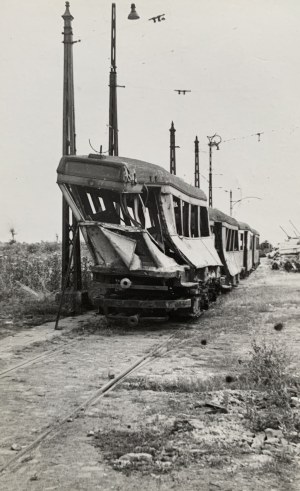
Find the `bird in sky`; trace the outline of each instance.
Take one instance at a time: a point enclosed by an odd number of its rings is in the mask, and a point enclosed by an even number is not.
[[[147,20],[151,21],[152,20],[155,24],[157,20],[159,22],[167,19],[165,19],[165,14],[162,14],[155,16]]]
[[[183,89],[174,89],[174,91],[178,93],[178,95],[183,94],[184,96],[187,92],[191,92],[191,90]]]

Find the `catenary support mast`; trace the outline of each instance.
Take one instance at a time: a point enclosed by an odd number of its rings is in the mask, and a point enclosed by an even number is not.
[[[199,141],[197,136],[196,136],[194,144],[195,144],[195,187],[201,188],[200,187],[200,180],[199,161]]]
[[[117,87],[116,54],[116,5],[114,2],[112,5],[111,32],[111,65],[109,81],[109,88],[110,86],[109,95],[109,155],[113,155],[118,156],[118,129],[117,106]]]
[[[173,121],[172,121],[170,130],[170,173],[176,175],[176,151],[175,138],[175,134],[176,130],[175,130]]]
[[[62,17],[64,21],[63,41],[64,45],[64,68],[63,91],[63,142],[62,151],[63,155],[76,155],[76,150],[75,115],[74,100],[73,63],[73,40],[72,23],[73,17],[70,13],[69,8],[69,2],[66,2],[66,10]],[[74,235],[77,228],[76,220],[64,198],[63,197],[62,210],[62,279],[64,284],[67,275],[69,262],[71,255],[71,247],[74,248],[71,268],[67,283],[67,288],[74,290],[82,290],[80,251],[80,241],[79,234]]]

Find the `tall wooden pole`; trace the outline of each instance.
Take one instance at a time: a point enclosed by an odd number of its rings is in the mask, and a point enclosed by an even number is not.
[[[110,86],[109,95],[109,155],[113,155],[118,156],[118,128],[117,105],[117,87],[116,54],[116,5],[114,2],[112,5],[111,32],[111,67],[109,81],[109,88]]]
[[[175,130],[173,121],[172,121],[170,130],[170,173],[176,175],[176,151],[175,138],[175,134],[176,130]]]
[[[64,21],[63,41],[64,45],[64,68],[63,91],[63,132],[62,151],[63,155],[76,155],[76,150],[75,116],[74,95],[73,66],[73,38],[72,23],[73,17],[70,13],[69,8],[69,2],[66,2],[66,10],[62,17]],[[76,290],[82,290],[80,251],[80,242],[79,233],[75,237],[75,232],[77,228],[76,220],[71,211],[65,199],[63,197],[62,210],[62,283],[63,285],[67,276],[69,276],[67,283],[67,287]],[[68,275],[68,266],[72,259],[71,271],[71,275]],[[70,252],[72,246],[73,250],[72,258]]]
[[[200,187],[200,180],[199,161],[199,141],[197,135],[194,143],[195,145],[195,187],[201,188]]]
[[[210,141],[209,146],[209,207],[211,207],[213,206],[212,189],[212,145]]]
[[[213,191],[212,178],[212,147],[215,146],[219,151],[219,146],[222,141],[221,137],[215,133],[213,136],[209,136],[207,137],[209,141],[208,146],[209,144],[209,207],[213,207],[213,194],[212,189]]]

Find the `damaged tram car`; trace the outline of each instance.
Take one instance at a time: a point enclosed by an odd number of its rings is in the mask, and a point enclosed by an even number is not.
[[[94,262],[92,269],[94,286],[93,303],[109,318],[127,320],[129,326],[136,326],[141,318],[167,319],[170,315],[197,316],[209,306],[209,302],[215,300],[226,278],[221,276],[222,260],[214,245],[215,237],[211,234],[206,195],[202,190],[186,183],[159,166],[135,159],[91,154],[87,156],[63,156],[58,167],[58,184],[78,223]]]
[[[217,209],[209,208],[209,214],[211,231],[215,238],[215,247],[222,263],[222,268],[221,272],[225,277],[225,282],[222,286],[223,289],[229,289],[232,287],[237,286],[241,278],[248,276],[259,264],[259,233],[253,229],[246,223],[240,222]]]

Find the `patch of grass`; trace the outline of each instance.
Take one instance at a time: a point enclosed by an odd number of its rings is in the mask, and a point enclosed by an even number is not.
[[[288,375],[287,370],[289,362],[289,355],[284,347],[262,341],[254,340],[252,344],[252,351],[251,356],[246,365],[244,374],[240,378],[240,385],[244,382],[245,388],[252,390],[252,396],[248,399],[247,408],[247,417],[249,420],[251,428],[255,431],[262,431],[267,428],[282,429],[287,437],[299,426],[299,416],[296,411],[292,409],[291,402],[290,387],[294,384],[294,380]]]
[[[200,392],[202,393],[227,388],[226,377],[212,377],[206,380],[200,379],[194,376],[174,376],[169,378],[155,377],[138,377],[130,378],[122,385],[128,390],[147,390],[159,392],[195,393]]]
[[[58,306],[55,300],[55,293],[61,290],[61,244],[50,242],[44,242],[31,244],[15,242],[11,244],[0,244],[0,309],[1,313],[0,326],[0,335],[4,337],[23,326],[32,326],[55,320]],[[87,250],[83,247],[82,258],[82,267],[83,287],[88,289],[91,283],[90,260]],[[74,306],[66,303],[62,312],[62,316],[68,315],[74,310]]]
[[[247,363],[246,370],[246,381],[249,387],[257,389],[266,389],[275,395],[280,406],[287,401],[287,384],[288,380],[287,371],[287,367],[289,362],[288,355],[285,348],[274,343],[269,343],[264,340],[261,341],[253,340],[251,356]]]
[[[101,450],[105,461],[109,463],[115,470],[119,470],[128,474],[133,471],[162,473],[170,471],[173,466],[172,463],[179,458],[179,453],[178,449],[168,445],[168,441],[171,436],[171,430],[168,428],[164,428],[159,431],[151,431],[145,428],[138,431],[114,430],[107,433],[99,432],[96,435],[94,441],[95,446]],[[147,454],[150,456],[148,460],[129,460],[125,465],[121,465],[120,457],[130,453],[141,454]]]

